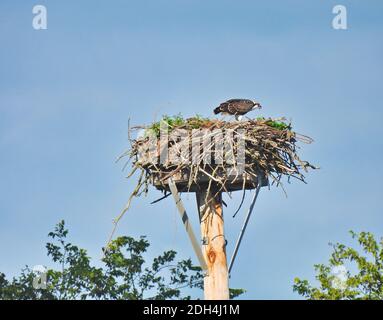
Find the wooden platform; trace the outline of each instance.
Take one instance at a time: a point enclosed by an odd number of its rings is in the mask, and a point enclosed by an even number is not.
[[[202,189],[207,189],[209,182],[212,180],[212,188],[217,188],[221,184],[211,179],[211,170],[207,171],[208,175],[202,172],[198,172],[196,179],[198,182],[198,186],[196,183],[192,183],[189,189],[190,173],[188,170],[182,170],[171,176],[176,185],[179,192],[196,192]],[[218,173],[218,176],[224,176],[228,178],[224,186],[228,192],[242,190],[244,185],[246,190],[256,189],[258,183],[258,179],[261,174],[257,177],[247,174],[237,174],[235,169],[231,167],[230,176],[225,172]],[[160,175],[154,174],[152,183],[158,190],[165,191],[170,191],[167,180],[169,178],[169,174],[162,174]],[[262,182],[261,187],[268,186],[268,180],[266,175],[262,173],[261,180]]]

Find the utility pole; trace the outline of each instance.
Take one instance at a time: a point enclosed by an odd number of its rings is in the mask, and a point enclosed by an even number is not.
[[[198,205],[202,240],[202,252],[207,265],[207,274],[204,279],[204,294],[205,300],[229,300],[228,270],[226,252],[226,240],[224,234],[224,223],[222,205],[222,192],[216,193],[213,190],[204,190],[196,192],[197,204]]]

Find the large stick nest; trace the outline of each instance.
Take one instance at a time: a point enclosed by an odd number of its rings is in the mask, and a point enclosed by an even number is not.
[[[167,190],[167,183],[169,178],[179,182],[184,179],[181,191],[195,191],[195,187],[207,184],[209,188],[213,186],[218,191],[229,191],[254,188],[259,178],[263,176],[263,183],[281,185],[281,178],[284,176],[305,182],[304,174],[309,168],[317,169],[307,161],[301,160],[297,153],[298,147],[296,142],[311,143],[313,140],[292,130],[291,124],[286,123],[284,118],[272,119],[259,118],[255,120],[237,121],[232,122],[195,117],[187,119],[176,117],[165,117],[160,121],[147,126],[137,126],[129,129],[131,148],[120,157],[128,157],[132,167],[132,171],[128,177],[132,176],[137,171],[141,172],[132,197],[147,193],[149,185],[153,185],[162,190]],[[240,148],[240,143],[245,150],[242,170],[238,170],[239,165],[236,161]],[[169,135],[167,142],[161,141],[160,134],[165,130]],[[131,138],[133,130],[142,133],[135,139]],[[168,152],[165,161],[160,161],[161,156],[168,148]],[[219,151],[218,145],[224,143],[224,154]],[[193,151],[196,146],[199,151],[194,155]],[[236,189],[229,186],[238,184]],[[201,140],[201,131],[205,137]],[[224,138],[218,135],[223,132]],[[239,189],[238,182],[242,185]]]

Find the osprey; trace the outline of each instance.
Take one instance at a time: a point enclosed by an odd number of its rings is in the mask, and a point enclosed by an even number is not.
[[[230,99],[225,102],[221,103],[218,107],[214,109],[214,114],[218,114],[220,113],[226,115],[235,115],[236,120],[240,120],[244,114],[245,114],[252,110],[257,109],[261,109],[261,105],[258,102],[247,99]]]

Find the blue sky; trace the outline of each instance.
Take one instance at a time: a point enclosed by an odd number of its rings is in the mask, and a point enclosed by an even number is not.
[[[0,271],[13,276],[25,265],[49,264],[44,247],[48,233],[59,220],[65,219],[70,230],[72,241],[89,250],[90,255],[97,260],[112,228],[112,221],[124,205],[133,187],[115,160],[128,146],[127,132],[128,118],[134,124],[148,123],[164,114],[202,115],[210,116],[214,107],[225,99],[234,97],[257,98],[264,107],[261,114],[265,116],[284,116],[292,120],[295,130],[315,138],[315,144],[302,146],[302,157],[320,166],[321,170],[307,174],[307,186],[296,182],[286,186],[288,198],[278,189],[262,190],[231,278],[231,286],[248,289],[244,299],[288,299],[299,298],[292,290],[293,279],[297,276],[313,280],[313,264],[326,261],[331,251],[328,242],[340,242],[351,244],[348,230],[370,231],[382,237],[382,160],[383,42],[383,3],[379,1],[297,1],[201,1],[197,0],[171,1],[16,1],[4,0],[0,4],[0,219]],[[118,234],[137,236],[145,234],[151,242],[149,257],[172,248],[182,257],[194,256],[173,202],[168,199],[156,205],[149,204],[161,194],[152,189],[147,198],[138,199],[119,225]],[[225,212],[229,256],[244,215],[231,219],[242,194],[236,194]],[[32,7],[36,4],[46,5],[48,12],[48,31],[32,29]],[[348,10],[348,30],[334,30],[331,26],[333,5],[344,4]],[[190,216],[198,222],[193,194],[184,197]]]

